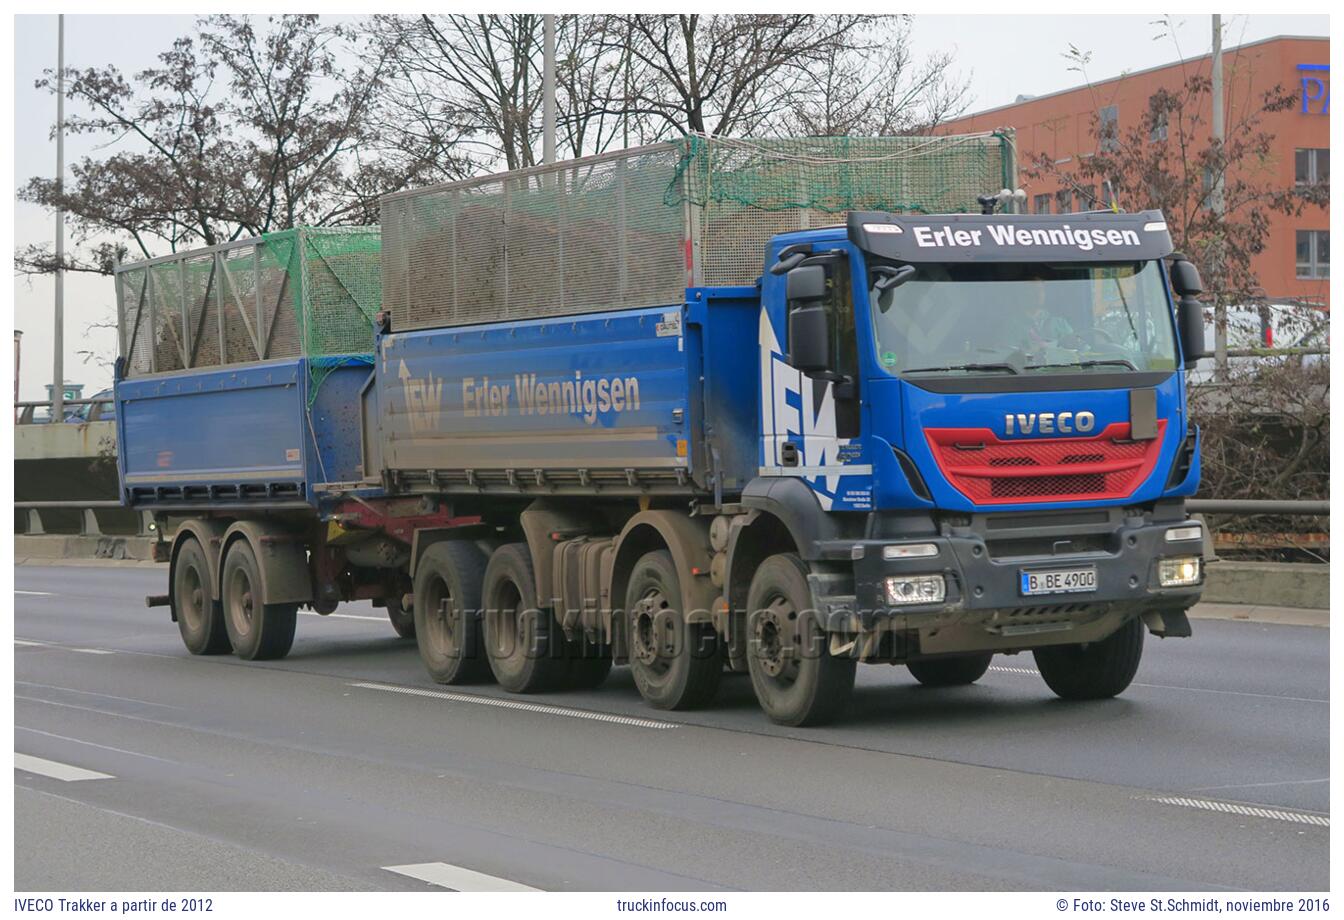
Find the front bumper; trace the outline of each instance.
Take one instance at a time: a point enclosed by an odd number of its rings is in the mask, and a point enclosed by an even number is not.
[[[1187,522],[1180,506],[1156,509],[1113,509],[1066,515],[975,515],[954,524],[943,522],[929,535],[905,533],[898,537],[854,541],[848,547],[853,569],[853,596],[827,597],[827,578],[819,577],[813,587],[830,632],[854,637],[901,630],[919,632],[919,654],[991,649],[1004,650],[1103,638],[1130,617],[1144,614],[1154,632],[1174,635],[1189,634],[1182,614],[1199,599],[1203,582],[1188,587],[1162,588],[1157,567],[1161,558],[1203,556],[1201,539],[1168,540],[1166,532]],[[1096,590],[1066,594],[1023,596],[1021,588],[1021,572],[1090,567],[1096,569]],[[946,597],[939,603],[894,606],[888,603],[885,587],[887,577],[941,574],[946,582]],[[883,548],[898,543],[934,544],[938,554],[919,558],[884,559]]]

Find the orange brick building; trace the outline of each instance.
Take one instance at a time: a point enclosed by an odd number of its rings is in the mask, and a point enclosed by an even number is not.
[[[1260,126],[1275,136],[1274,180],[1286,187],[1295,183],[1327,182],[1329,177],[1329,39],[1281,36],[1223,49],[1225,124],[1237,124],[1237,108],[1259,98],[1276,83],[1300,93],[1299,103],[1287,111],[1264,114]],[[1149,97],[1160,88],[1179,89],[1190,73],[1210,74],[1213,59],[1205,56],[1145,70],[1042,96],[1021,98],[1013,104],[968,115],[940,126],[940,133],[981,132],[1003,127],[1015,128],[1020,167],[1042,154],[1054,159],[1064,172],[1096,149],[1094,118],[1113,125],[1122,137],[1146,114]],[[1252,264],[1265,295],[1272,300],[1329,305],[1329,208],[1311,207],[1297,218],[1272,213],[1266,249]],[[1101,206],[1076,188],[1063,188],[1059,180],[1048,177],[1036,180],[1021,177],[1029,212],[1071,212]],[[1210,112],[1200,113],[1208,126]],[[1090,180],[1079,180],[1084,190]]]

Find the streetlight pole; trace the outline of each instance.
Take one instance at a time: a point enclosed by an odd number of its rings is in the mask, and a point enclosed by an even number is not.
[[[55,245],[56,266],[54,283],[55,291],[53,339],[54,343],[53,370],[54,385],[51,398],[51,422],[58,423],[64,422],[64,381],[63,358],[64,319],[63,315],[64,273],[64,211],[59,202],[63,193],[64,163],[64,17],[61,13],[58,18],[57,114],[56,147],[57,152],[56,189],[58,204],[56,212]]]
[[[543,18],[544,24],[543,98],[543,163],[554,164],[556,156],[556,51],[555,14],[545,14]]]
[[[1222,220],[1225,210],[1223,175],[1227,166],[1222,148],[1225,138],[1223,91],[1222,35],[1220,14],[1212,14],[1212,67],[1211,78],[1212,140],[1219,153],[1210,193],[1210,208],[1215,216],[1216,229],[1210,261],[1216,283],[1220,276],[1222,249]],[[1215,334],[1215,374],[1220,377],[1226,375],[1228,356],[1227,306],[1223,301],[1221,290],[1214,291]]]

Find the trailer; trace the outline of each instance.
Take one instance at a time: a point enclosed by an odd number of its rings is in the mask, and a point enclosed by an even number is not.
[[[1198,433],[1186,415],[1183,371],[1203,352],[1198,273],[1175,253],[1161,213],[1012,214],[1010,143],[996,134],[966,138],[847,141],[848,160],[811,142],[682,142],[388,196],[376,247],[382,282],[355,293],[369,269],[368,231],[354,255],[310,229],[118,270],[124,348],[116,385],[123,501],[179,523],[158,551],[169,567],[171,613],[192,653],[275,659],[291,649],[299,605],[330,614],[341,601],[371,599],[416,646],[432,680],[452,684],[491,679],[517,694],[602,684],[613,664],[628,665],[645,701],[662,710],[709,705],[725,670],[746,671],[765,714],[783,725],[823,724],[843,711],[858,663],[897,663],[931,686],[974,683],[996,655],[1031,651],[1050,689],[1070,700],[1115,696],[1133,681],[1146,633],[1185,637],[1202,582],[1203,528],[1183,508],[1199,482]]]

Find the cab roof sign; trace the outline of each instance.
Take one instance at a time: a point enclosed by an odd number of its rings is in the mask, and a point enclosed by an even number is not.
[[[1173,251],[1170,235],[1160,210],[1134,213],[1095,212],[1064,215],[895,215],[883,212],[850,212],[847,226],[849,239],[861,249],[882,257],[905,262],[1054,262],[1073,261],[1096,262],[1125,262],[1161,259]]]

